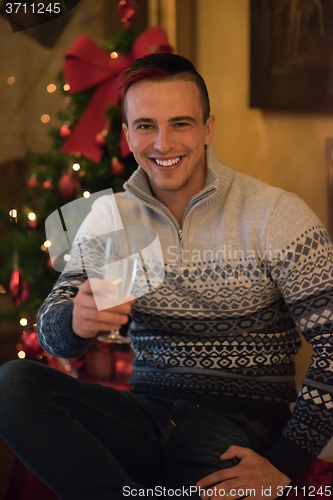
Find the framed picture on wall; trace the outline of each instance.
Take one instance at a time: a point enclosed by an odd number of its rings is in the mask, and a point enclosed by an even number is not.
[[[250,106],[262,108],[288,110],[318,112],[333,112],[333,2],[329,0],[251,0],[250,17]]]
[[[327,138],[325,142],[325,149],[327,169],[327,188],[328,210],[328,223],[327,228],[330,236],[333,241],[333,138]]]

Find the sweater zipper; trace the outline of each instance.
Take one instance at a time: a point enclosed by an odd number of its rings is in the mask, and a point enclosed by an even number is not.
[[[180,253],[180,264],[182,264],[183,254],[183,234],[182,229],[179,229],[178,232],[179,247]]]
[[[165,210],[163,205],[161,204],[162,205],[157,208],[160,208],[171,221],[174,224],[177,231],[179,244],[180,259],[180,263],[182,266],[183,258],[183,250],[184,252],[183,243],[183,230],[181,229],[178,230],[177,225],[174,220],[170,217],[169,213]],[[204,193],[199,197],[198,197],[192,205],[192,206],[199,202],[200,202],[209,195],[216,189],[212,187],[211,187]],[[140,199],[151,204],[152,204],[152,200],[143,196],[137,192],[136,193],[136,189],[130,188],[128,188],[130,192],[131,192]],[[185,212],[183,222],[184,220],[186,215],[187,209]]]

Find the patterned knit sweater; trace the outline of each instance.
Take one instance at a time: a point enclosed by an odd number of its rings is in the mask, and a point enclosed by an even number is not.
[[[57,356],[69,358],[83,354],[91,342],[75,335],[71,327],[73,300],[79,286],[104,258],[100,235],[116,229],[120,217],[124,226],[146,226],[157,230],[163,251],[165,278],[159,286],[135,301],[129,332],[135,354],[131,383],[135,392],[185,399],[227,413],[240,413],[276,428],[283,428],[279,440],[266,456],[270,462],[289,477],[294,478],[319,454],[333,434],[333,341],[332,318],[333,259],[331,243],[324,227],[303,201],[295,196],[219,165],[209,147],[207,154],[208,170],[206,187],[191,200],[186,209],[181,228],[168,209],[153,197],[146,175],[140,167],[125,185],[126,192],[99,198],[79,230],[74,243],[70,261],[39,311],[38,320],[39,341],[45,350]],[[315,354],[300,393],[296,395],[294,379],[294,357],[301,344],[299,332],[312,344]],[[297,400],[292,416],[289,411],[289,403]],[[86,256],[82,265],[82,248],[91,250]]]

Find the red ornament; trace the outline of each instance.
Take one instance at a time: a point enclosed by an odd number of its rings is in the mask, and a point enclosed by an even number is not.
[[[18,268],[17,261],[17,257],[14,256],[14,268],[11,277],[10,281],[9,286],[10,293],[14,302],[15,306],[19,306],[21,302],[24,302],[28,298],[29,294],[28,284],[25,280],[22,270]]]
[[[32,220],[28,219],[28,225],[32,228],[36,228],[38,226],[38,222],[36,218]]]
[[[27,181],[27,187],[34,187],[38,185],[39,183],[38,179],[36,174],[34,173]]]
[[[47,180],[43,182],[43,187],[46,189],[52,189],[54,186],[51,180],[49,179],[47,179]]]
[[[61,137],[66,139],[70,136],[72,131],[71,130],[68,125],[64,124],[60,129],[60,135]]]
[[[112,160],[112,171],[113,175],[122,175],[125,169],[124,164],[119,161],[117,157],[113,157]]]
[[[102,146],[104,146],[105,142],[105,135],[103,135],[103,132],[101,133],[96,134],[95,140],[97,145]]]
[[[121,0],[118,5],[117,8],[117,15],[120,17],[122,24],[123,22],[126,28],[130,27],[130,22],[134,16],[135,16],[138,11],[138,4],[133,0]]]
[[[35,327],[30,328],[32,329],[25,330],[20,340],[21,342],[21,346],[22,350],[27,354],[25,355],[36,357],[40,357],[44,352],[43,348],[40,345],[38,341],[37,334],[35,330]]]
[[[81,187],[80,180],[79,176],[74,172],[73,173],[69,173],[65,174],[60,178],[59,183],[59,188],[60,194],[64,197],[70,198],[74,198],[76,195],[80,187]]]

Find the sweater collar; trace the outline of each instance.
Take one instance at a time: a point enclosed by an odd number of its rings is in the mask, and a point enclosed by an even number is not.
[[[206,151],[207,165],[207,175],[205,187],[191,199],[191,203],[205,196],[211,196],[216,193],[221,193],[226,191],[233,175],[233,171],[227,167],[221,165],[217,160],[211,146],[208,146]],[[152,192],[148,181],[148,177],[142,167],[138,166],[137,170],[132,175],[124,185],[125,190],[130,192],[138,197],[147,201],[157,201]]]

